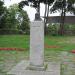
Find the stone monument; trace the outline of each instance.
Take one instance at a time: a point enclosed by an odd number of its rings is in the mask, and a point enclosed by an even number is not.
[[[45,70],[44,61],[44,23],[41,19],[39,14],[37,13],[35,14],[35,18],[34,22],[31,22],[30,27],[30,62],[29,69],[34,70]]]
[[[37,13],[35,15],[35,19],[32,23],[31,21],[30,28],[30,54],[29,52],[30,56],[30,60],[28,61],[24,60],[26,61],[22,61],[18,64],[10,71],[6,74],[22,75],[60,75],[60,71],[59,68],[60,70],[60,65],[59,64],[46,62],[45,63],[45,64],[44,64],[44,23],[41,19],[40,16],[39,8],[39,4],[38,2]],[[49,66],[45,65],[46,64],[49,64],[47,65]]]

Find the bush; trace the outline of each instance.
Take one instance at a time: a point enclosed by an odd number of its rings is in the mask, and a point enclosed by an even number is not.
[[[25,32],[21,30],[17,30],[16,28],[16,30],[12,29],[0,29],[0,34],[3,35],[8,34],[6,35],[18,34],[25,34],[29,35],[30,33],[30,31],[27,31]]]
[[[8,29],[0,29],[0,33],[1,35],[8,34],[19,34],[19,31],[17,30],[10,29],[12,30]]]
[[[49,24],[47,28],[47,34],[49,35],[53,35],[54,36],[58,35],[57,25],[53,24],[54,25],[50,24],[52,25]]]

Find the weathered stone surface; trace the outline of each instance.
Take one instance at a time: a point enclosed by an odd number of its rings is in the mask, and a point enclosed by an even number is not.
[[[43,69],[44,63],[44,23],[41,21],[35,21],[31,23],[30,26],[30,67],[35,68],[39,68]],[[37,67],[32,67],[35,66]]]
[[[39,71],[31,70],[27,70],[28,64],[29,66],[29,61],[24,60],[19,63],[8,72],[7,74],[20,75],[60,75],[60,63],[50,62],[46,62],[44,63],[48,64],[46,71]]]

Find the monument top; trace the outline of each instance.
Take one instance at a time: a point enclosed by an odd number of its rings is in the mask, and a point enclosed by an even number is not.
[[[37,13],[35,15],[35,21],[41,21],[42,19],[41,20],[40,15],[41,14]]]

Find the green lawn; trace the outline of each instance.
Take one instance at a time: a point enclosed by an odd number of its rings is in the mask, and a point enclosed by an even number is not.
[[[55,49],[52,48],[48,50],[52,50],[57,51],[55,50],[59,51],[64,50],[64,51],[68,51],[74,49],[75,49],[75,36],[61,36],[63,37],[59,36],[51,37],[53,36],[49,36],[45,37],[45,44],[57,46],[59,48],[53,48]]]
[[[13,50],[15,51],[9,50],[11,51],[6,50],[8,51],[4,50],[0,50],[0,69],[2,73],[7,71],[12,68],[12,66],[16,65],[16,63],[22,60],[27,59],[28,61],[29,57],[29,36],[27,35],[0,35],[0,47],[3,48],[24,48],[24,51],[17,51]],[[74,50],[75,48],[75,36],[61,36],[63,37],[59,36],[46,36],[45,39],[45,61],[60,61],[60,55],[61,51],[67,51]]]
[[[50,50],[54,51],[52,50],[56,51],[57,49],[57,51],[61,50],[59,51],[64,50],[70,51],[69,50],[75,49],[75,36],[61,36],[63,37],[59,36],[53,36],[55,37],[51,36],[46,36],[45,39],[45,45],[52,46],[57,46],[57,48],[52,48],[54,47],[50,48],[45,48],[45,50],[49,50],[50,52]],[[0,47],[1,47],[5,48],[3,47],[8,48],[8,47],[13,48],[13,47],[16,48],[22,48],[29,49],[29,36],[25,35],[0,35]]]
[[[29,36],[21,35],[0,35],[0,47],[11,47],[24,48],[29,48]]]

